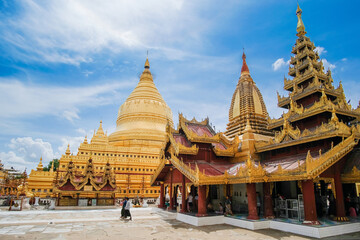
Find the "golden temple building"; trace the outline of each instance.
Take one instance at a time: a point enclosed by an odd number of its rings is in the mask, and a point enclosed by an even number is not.
[[[223,133],[216,134],[206,122],[189,121],[180,117],[179,129],[168,129],[166,146],[161,152],[161,163],[150,181],[154,185],[161,185],[160,207],[164,207],[166,187],[170,193],[170,210],[181,204],[181,213],[194,212],[200,217],[208,214],[208,202],[214,206],[228,198],[232,200],[231,208],[239,213],[247,213],[247,219],[258,220],[261,212],[258,203],[262,202],[262,217],[271,219],[275,217],[294,218],[304,224],[313,225],[321,224],[318,219],[327,214],[334,221],[348,221],[349,210],[359,192],[360,174],[360,105],[355,109],[347,102],[341,82],[336,89],[333,85],[333,80],[330,69],[326,73],[313,42],[306,35],[304,24],[301,17],[302,11],[298,5],[296,13],[298,19],[296,44],[293,46],[288,75],[290,79],[284,78],[284,89],[288,91],[288,96],[278,96],[278,106],[289,110],[278,119],[270,119],[260,92],[251,77],[244,53],[241,74],[232,99],[229,111],[229,123],[225,133],[231,140],[226,139]],[[186,199],[189,194],[199,197],[195,207],[188,209]],[[319,206],[320,199],[330,199],[329,212],[324,213],[323,205]],[[183,215],[178,219],[187,219]],[[181,202],[178,197],[181,192]]]
[[[260,219],[257,209],[257,192],[264,201],[263,214],[264,218],[272,218],[278,214],[273,199],[278,194],[303,206],[296,214],[299,220],[307,224],[319,224],[315,198],[332,196],[337,209],[333,214],[335,221],[347,221],[344,193],[359,193],[360,171],[360,105],[355,109],[347,102],[341,82],[337,88],[334,87],[331,71],[326,72],[313,43],[306,34],[304,24],[301,17],[302,11],[298,5],[296,13],[298,20],[296,32],[297,39],[291,51],[292,55],[288,72],[289,78],[284,78],[284,89],[288,92],[288,96],[278,96],[278,106],[288,110],[278,119],[271,119],[268,115],[265,103],[260,92],[251,76],[244,52],[241,73],[230,103],[227,128],[224,133],[216,133],[209,123],[209,118],[203,121],[189,120],[179,114],[179,127],[174,130],[171,111],[155,86],[151,73],[148,59],[146,59],[145,68],[136,87],[119,109],[115,132],[109,135],[103,129],[101,122],[91,139],[84,138],[75,156],[70,151],[69,145],[62,157],[57,171],[44,172],[41,159],[36,170],[31,171],[28,181],[28,191],[42,197],[48,196],[57,197],[60,205],[94,204],[111,205],[116,198],[131,197],[157,198],[160,194],[160,208],[165,206],[165,187],[168,188],[170,209],[182,204],[182,213],[186,212],[186,198],[189,193],[198,194],[197,213],[199,217],[207,214],[207,202],[212,202],[214,207],[226,197],[231,197],[234,210],[247,213],[250,220]],[[177,200],[181,191],[181,202]]]
[[[57,172],[52,171],[44,172],[41,160],[36,170],[32,170],[28,180],[28,189],[40,197],[50,196],[69,199],[69,201],[60,201],[64,205],[73,205],[74,201],[70,199],[83,198],[93,199],[131,197],[157,198],[159,194],[159,188],[150,186],[150,178],[159,163],[159,153],[165,141],[166,132],[165,131],[167,124],[173,125],[172,112],[155,86],[150,69],[149,59],[146,59],[144,70],[136,87],[119,109],[115,132],[109,135],[103,131],[102,120],[97,130],[89,141],[86,136],[80,145],[76,156],[71,153],[69,147],[59,160],[59,167]],[[112,189],[112,194],[96,190],[95,181],[93,187],[86,188],[75,183],[84,178],[88,179],[89,164],[91,158],[91,173],[92,179],[98,178],[105,173],[105,170],[109,171],[114,178],[114,186],[116,190]],[[79,179],[72,181],[72,187],[77,188],[73,192],[64,190],[64,179]]]
[[[43,171],[42,156],[36,169],[32,169],[28,179],[27,182],[27,190],[35,196],[42,197],[46,197],[53,196],[53,183],[55,175],[54,169],[53,165],[49,171]]]

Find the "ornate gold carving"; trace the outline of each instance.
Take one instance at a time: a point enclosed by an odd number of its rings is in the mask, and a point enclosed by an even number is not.
[[[343,183],[353,183],[360,182],[360,170],[355,166],[353,166],[352,171],[348,173],[346,173],[341,175],[341,179]]]
[[[111,167],[109,163],[106,164],[104,173],[99,175],[95,174],[93,170],[93,168],[92,159],[90,158],[87,164],[85,174],[84,176],[79,176],[76,172],[74,163],[71,161],[69,162],[67,167],[67,171],[63,179],[62,178],[58,184],[57,189],[64,186],[69,180],[71,184],[72,184],[77,191],[79,191],[89,182],[96,190],[97,191],[101,190],[106,184],[109,184],[112,188],[116,188],[115,180],[115,176],[113,174],[111,170]],[[97,176],[101,176],[101,180],[100,182],[97,180]]]
[[[288,121],[286,117],[284,117],[283,128],[280,132],[276,132],[275,135],[275,143],[279,143],[284,140],[286,141],[291,139],[287,138],[285,137],[291,137],[292,141],[293,140],[299,139],[301,133],[298,127],[296,127],[296,129],[293,127],[291,125]]]
[[[325,153],[315,158],[314,159],[311,155],[310,150],[308,152],[306,159],[306,171],[309,178],[313,178],[319,175],[324,171],[330,166],[337,162],[339,160],[352,150],[357,143],[358,141],[355,137],[355,133],[353,133],[353,134]]]

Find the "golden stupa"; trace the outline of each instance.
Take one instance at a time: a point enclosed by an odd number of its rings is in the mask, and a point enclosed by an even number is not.
[[[248,67],[246,61],[246,56],[243,52],[243,63],[241,71],[241,75],[239,79],[234,93],[232,98],[231,105],[229,111],[229,122],[227,125],[227,129],[225,133],[229,138],[233,138],[237,135],[242,136],[240,135],[244,134],[248,122],[254,133],[265,135],[271,135],[271,132],[267,130],[268,124],[268,115],[264,101],[260,92],[252,78]]]
[[[159,188],[150,186],[150,178],[156,168],[159,164],[159,153],[165,141],[165,133],[167,124],[173,125],[172,114],[171,110],[162,97],[155,85],[150,71],[150,67],[148,59],[146,59],[145,68],[136,87],[119,109],[115,132],[109,135],[103,131],[102,120],[98,129],[94,134],[90,141],[85,137],[84,142],[80,144],[77,155],[73,155],[68,147],[65,153],[60,159],[59,169],[58,173],[52,172],[43,172],[42,169],[33,170],[29,177],[29,189],[39,196],[43,197],[49,194],[61,198],[60,205],[74,205],[74,198],[104,198],[135,197],[156,198],[159,194]],[[57,188],[53,188],[57,191],[53,193],[52,188],[60,181],[65,178],[69,164],[80,174],[85,174],[88,164],[90,157],[92,160],[94,174],[101,175],[110,163],[111,168],[111,173],[115,177],[116,187],[116,191],[115,195],[101,192],[91,191],[78,192],[75,194],[70,192],[60,191],[60,193]],[[47,184],[40,184],[46,180]],[[44,189],[40,186],[47,186]]]
[[[116,146],[121,146],[142,147],[146,146],[153,147],[160,147],[164,141],[165,135],[165,129],[168,122],[173,126],[172,114],[171,110],[166,103],[160,94],[153,81],[152,75],[150,71],[150,67],[148,59],[146,59],[145,68],[136,87],[124,103],[119,109],[117,121],[117,127],[114,133],[109,136],[109,143]]]

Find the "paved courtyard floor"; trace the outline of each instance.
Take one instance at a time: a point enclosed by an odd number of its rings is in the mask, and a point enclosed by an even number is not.
[[[218,225],[199,227],[195,227],[178,221],[174,219],[174,214],[161,211],[155,208],[132,209],[133,221],[123,220],[119,220],[120,213],[120,209],[96,210],[31,211],[12,212],[4,211],[0,211],[0,239],[58,239],[80,239],[84,240],[99,239],[160,239],[158,240],[169,239],[173,240],[180,239],[204,239],[208,240],[243,239],[249,240],[262,239],[276,239],[289,240],[312,239],[310,238],[274,230],[263,230],[253,231],[225,225]],[[326,239],[360,239],[360,233],[339,236]]]

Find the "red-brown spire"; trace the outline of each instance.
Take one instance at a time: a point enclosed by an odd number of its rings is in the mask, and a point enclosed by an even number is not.
[[[245,74],[249,74],[249,69],[246,62],[246,56],[244,52],[243,53],[242,57],[243,61],[243,64],[241,70],[241,75]]]

